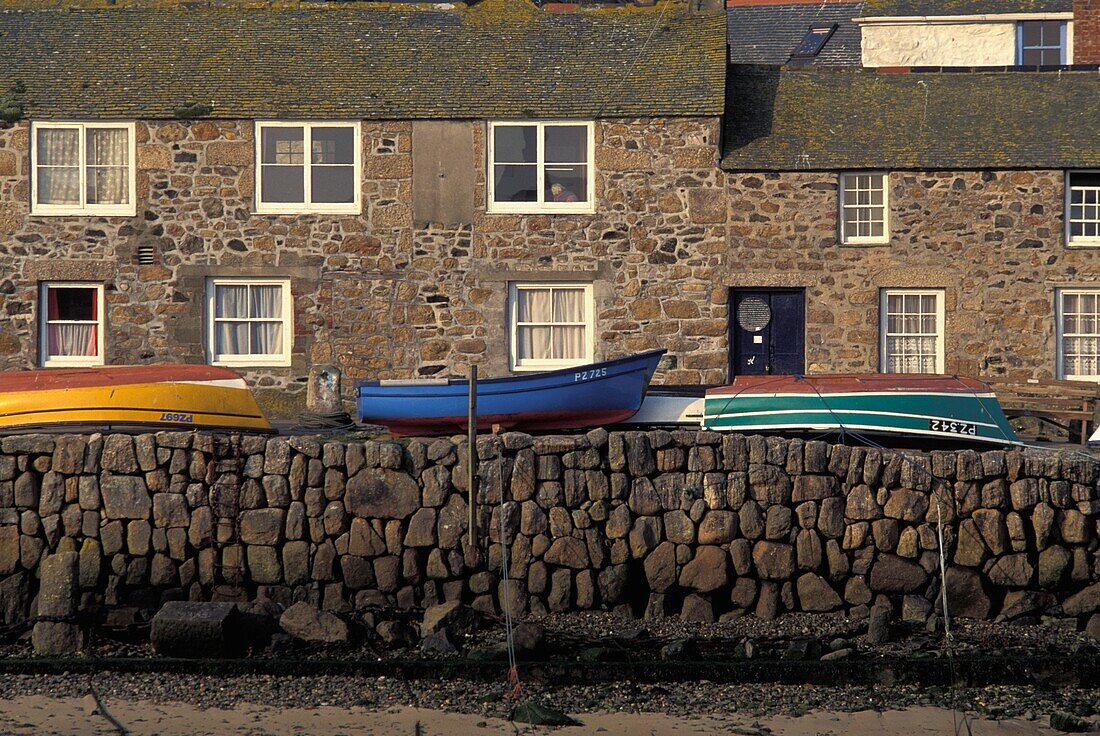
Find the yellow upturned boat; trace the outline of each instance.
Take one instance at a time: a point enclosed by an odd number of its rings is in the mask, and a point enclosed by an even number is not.
[[[152,429],[200,429],[229,431],[274,432],[244,380],[232,371],[211,366],[176,365],[125,366],[26,371],[0,374],[0,433],[56,431],[136,431]]]

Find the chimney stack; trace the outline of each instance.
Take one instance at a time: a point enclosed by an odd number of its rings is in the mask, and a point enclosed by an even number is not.
[[[1100,0],[1073,0],[1073,64],[1100,64]]]

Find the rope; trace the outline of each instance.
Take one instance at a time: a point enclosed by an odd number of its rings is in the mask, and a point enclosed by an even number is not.
[[[305,412],[298,415],[298,423],[292,428],[296,430],[317,430],[333,432],[357,427],[356,423],[348,413],[342,411],[327,413]]]

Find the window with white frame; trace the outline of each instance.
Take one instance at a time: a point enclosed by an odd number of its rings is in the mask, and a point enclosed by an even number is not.
[[[568,367],[593,362],[594,310],[591,283],[512,283],[509,287],[509,320],[511,336],[511,365],[513,370],[540,370]]]
[[[1058,371],[1059,378],[1081,380],[1100,380],[1100,290],[1094,289],[1060,289],[1057,297]]]
[[[1017,64],[1024,66],[1054,66],[1067,64],[1067,23],[1059,20],[1020,21],[1017,26]]]
[[[503,212],[591,212],[593,208],[593,124],[589,122],[493,122],[489,128],[489,210]]]
[[[40,285],[39,300],[39,352],[41,366],[46,367],[102,365],[104,349],[104,310],[102,285],[83,282],[45,282]]]
[[[136,213],[135,194],[135,129],[133,123],[52,123],[37,122],[32,124],[31,147],[31,201],[32,215],[107,215],[132,216]]]
[[[887,189],[888,175],[884,173],[846,173],[840,175],[840,227],[842,243],[885,243],[889,241],[888,222],[888,194]]]
[[[942,373],[944,369],[944,292],[939,290],[891,289],[881,291],[881,365],[883,373]]]
[[[257,158],[256,212],[271,214],[330,213],[356,213],[360,211],[360,192],[359,181],[361,141],[359,124],[354,122],[334,122],[315,123],[281,122],[256,122]]]
[[[289,365],[293,335],[290,281],[277,279],[218,279],[207,280],[208,352],[210,363],[217,365]]]
[[[1066,174],[1067,240],[1070,245],[1100,245],[1100,172],[1074,171]]]

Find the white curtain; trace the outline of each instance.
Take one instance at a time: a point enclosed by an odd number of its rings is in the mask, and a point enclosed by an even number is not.
[[[248,287],[244,285],[234,286],[216,286],[215,303],[215,317],[219,320],[242,320],[240,321],[216,321],[216,353],[223,355],[233,355],[248,354]]]
[[[80,191],[79,130],[75,128],[41,128],[36,131],[37,140],[36,163],[38,201],[43,204],[80,204]]]
[[[583,289],[523,289],[518,292],[517,317],[517,338],[519,358],[530,360],[559,360],[582,359],[586,356],[585,343],[585,306]]]
[[[89,204],[124,204],[128,202],[128,133],[125,129],[113,128],[90,128],[86,130],[87,188],[87,200]]]
[[[267,320],[281,318],[281,287],[276,285],[251,286],[251,318]],[[252,353],[269,355],[282,353],[282,321],[259,321],[252,323]]]
[[[50,324],[47,328],[50,356],[95,356],[97,352],[97,326],[93,324]]]

